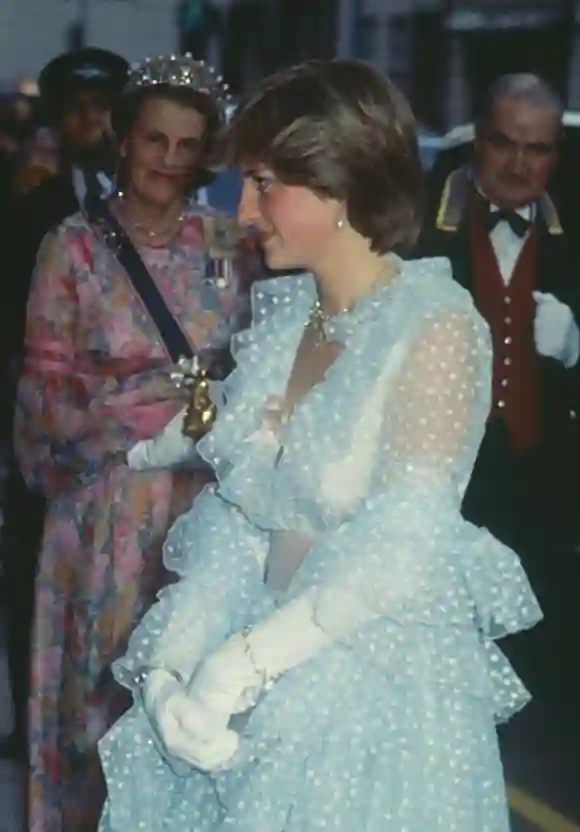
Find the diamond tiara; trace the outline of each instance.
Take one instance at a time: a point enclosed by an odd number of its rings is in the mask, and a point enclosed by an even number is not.
[[[150,57],[131,65],[128,80],[124,90],[126,95],[148,86],[159,85],[168,85],[178,87],[187,87],[198,92],[206,94],[214,100],[218,108],[222,122],[226,123],[231,112],[233,102],[222,77],[208,64],[203,61],[193,59],[190,53],[183,55],[177,55]]]

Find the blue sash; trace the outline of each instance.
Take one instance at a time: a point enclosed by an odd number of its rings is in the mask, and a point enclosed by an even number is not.
[[[128,275],[134,289],[157,328],[165,346],[173,362],[177,363],[181,357],[189,359],[193,357],[192,347],[167,305],[162,295],[137,250],[125,231],[109,209],[103,200],[99,207],[98,215],[88,218],[97,223],[105,238]]]

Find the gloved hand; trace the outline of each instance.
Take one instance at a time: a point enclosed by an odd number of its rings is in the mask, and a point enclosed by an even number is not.
[[[537,352],[542,356],[554,359],[560,362],[567,368],[573,367],[577,363],[580,356],[580,334],[570,307],[558,300],[554,295],[540,292],[534,292],[533,297],[537,304],[534,326],[534,336]]]
[[[139,471],[155,469],[168,469],[186,463],[192,463],[198,458],[194,441],[183,435],[182,429],[187,408],[184,408],[156,435],[150,439],[138,441],[127,453],[127,463],[129,468]]]
[[[227,726],[232,715],[243,712],[256,704],[261,693],[271,687],[284,672],[306,661],[331,645],[332,639],[315,623],[311,599],[307,593],[291,601],[248,632],[235,634],[220,648],[201,662],[188,689],[189,696],[203,707],[222,714]]]
[[[222,720],[222,726],[228,724],[232,715],[244,712],[255,705],[262,690],[265,682],[263,675],[253,663],[246,646],[245,635],[236,634],[200,663],[188,688],[188,694],[192,700],[215,713],[219,713]]]
[[[186,776],[193,767],[205,772],[215,771],[228,763],[239,748],[239,736],[233,731],[228,729],[223,717],[190,698],[184,687],[174,676],[162,669],[155,669],[149,675],[143,687],[143,705],[160,745],[160,749],[178,776]]]

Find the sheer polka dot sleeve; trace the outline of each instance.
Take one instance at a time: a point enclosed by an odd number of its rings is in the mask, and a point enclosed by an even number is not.
[[[426,476],[430,474],[440,480],[452,478],[464,469],[473,455],[473,420],[476,416],[483,387],[489,389],[488,374],[484,368],[488,355],[474,322],[463,313],[449,313],[426,323],[423,333],[411,347],[406,361],[394,385],[385,416],[384,442],[385,474],[391,468],[398,469],[403,462],[409,473],[416,464]],[[481,431],[482,425],[474,426]]]
[[[460,512],[462,497],[482,438],[489,407],[491,360],[487,334],[478,317],[470,313],[449,311],[424,321],[419,336],[413,341],[386,400],[381,449],[376,462],[375,486],[355,518],[322,544],[333,548],[335,573],[325,572],[321,584],[313,589],[313,603],[320,625],[339,636],[371,617],[387,614],[399,617],[425,615],[448,597],[458,598],[457,585],[461,580],[463,564],[454,554],[466,526]],[[346,606],[356,610],[352,622],[338,611]],[[347,605],[346,596],[357,601]]]

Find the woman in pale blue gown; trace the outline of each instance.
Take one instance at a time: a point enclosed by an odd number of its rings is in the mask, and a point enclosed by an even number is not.
[[[270,78],[234,119],[227,147],[245,176],[238,217],[260,233],[267,263],[274,269],[304,271],[255,286],[253,326],[233,340],[237,367],[221,391],[217,422],[197,450],[218,476],[168,534],[164,558],[181,579],[165,591],[134,634],[127,653],[115,668],[118,680],[134,692],[134,705],[100,744],[109,797],[101,825],[103,832],[502,832],[510,828],[495,727],[527,703],[527,694],[493,641],[537,623],[540,611],[516,556],[487,533],[464,522],[459,511],[490,407],[491,346],[487,330],[466,292],[453,282],[447,260],[435,259],[405,263],[391,252],[412,243],[420,222],[421,179],[412,114],[398,90],[361,62],[312,62]]]

